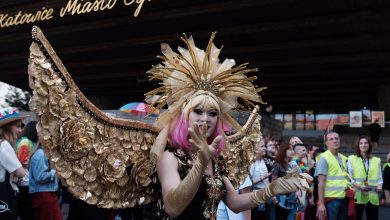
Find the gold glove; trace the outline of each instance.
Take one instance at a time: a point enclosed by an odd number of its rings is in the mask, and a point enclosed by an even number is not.
[[[169,208],[171,213],[168,213],[174,217],[175,217],[183,212],[183,211],[193,199],[198,189],[201,182],[202,176],[208,164],[202,164],[199,159],[194,163],[192,168],[187,175],[178,186],[174,189],[170,190],[167,194],[165,202],[169,204]]]
[[[265,203],[274,196],[279,195],[286,194],[298,191],[300,189],[308,190],[309,186],[308,182],[314,181],[312,177],[306,173],[296,174],[292,174],[290,173],[284,177],[278,178],[270,183],[266,188],[253,191],[250,198],[251,198],[252,202],[256,204]]]

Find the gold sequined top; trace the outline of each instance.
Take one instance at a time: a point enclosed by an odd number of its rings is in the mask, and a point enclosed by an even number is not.
[[[222,176],[226,173],[225,163],[222,157],[217,157],[213,164],[214,172],[213,176],[208,176],[204,174],[201,183],[197,192],[194,198],[191,202],[181,214],[176,218],[172,218],[164,212],[164,207],[161,192],[160,193],[157,204],[158,213],[157,215],[158,219],[216,219],[217,209],[219,203],[226,194],[226,188],[222,180]],[[174,154],[178,159],[179,163],[179,174],[182,180],[184,179],[192,167],[193,163],[193,159],[190,154],[186,151],[182,149],[174,148],[171,147],[166,149]]]

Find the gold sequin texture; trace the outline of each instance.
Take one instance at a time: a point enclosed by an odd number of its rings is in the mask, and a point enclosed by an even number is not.
[[[34,93],[30,103],[31,110],[37,114],[39,139],[43,147],[49,150],[50,158],[54,163],[58,175],[62,181],[76,197],[90,204],[106,208],[125,208],[140,204],[149,202],[155,198],[155,181],[151,178],[155,172],[155,164],[147,163],[150,149],[157,134],[157,128],[147,129],[151,126],[142,129],[138,128],[146,125],[133,125],[133,130],[125,129],[112,123],[108,120],[100,120],[105,117],[103,112],[95,114],[85,106],[88,102],[80,91],[69,85],[73,85],[71,78],[62,71],[57,70],[62,64],[42,34],[37,42],[33,43],[30,48],[29,71],[29,84]],[[131,155],[124,150],[132,147]],[[128,176],[127,168],[133,177]]]

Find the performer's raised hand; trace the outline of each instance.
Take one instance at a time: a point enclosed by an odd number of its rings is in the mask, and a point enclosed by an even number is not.
[[[190,137],[189,141],[194,149],[194,150],[198,152],[198,156],[201,162],[207,164],[210,159],[214,156],[216,149],[219,143],[222,139],[222,136],[218,136],[213,140],[212,144],[209,145],[207,141],[207,127],[206,123],[202,122],[198,123],[195,123],[193,127],[191,127],[188,129],[190,136]]]

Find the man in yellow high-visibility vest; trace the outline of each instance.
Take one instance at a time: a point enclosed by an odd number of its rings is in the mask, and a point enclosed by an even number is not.
[[[343,155],[339,153],[340,145],[340,139],[338,133],[331,131],[326,134],[326,145],[328,150],[321,154],[317,164],[315,175],[318,179],[318,198],[317,217],[320,219],[324,219],[327,217],[328,220],[345,220],[347,213],[347,200],[345,196],[345,191],[348,187],[349,182],[346,177],[347,175],[346,168],[347,170],[347,158]]]

